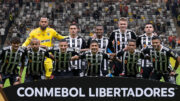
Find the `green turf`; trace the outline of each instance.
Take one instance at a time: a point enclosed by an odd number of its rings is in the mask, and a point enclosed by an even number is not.
[[[25,78],[26,68],[25,68],[22,75],[22,82],[24,82]],[[177,86],[178,85],[180,85],[180,75],[178,75],[176,79]],[[10,86],[9,79],[7,79],[5,83],[4,87],[6,87]],[[173,68],[175,64],[175,60],[171,58],[170,61],[170,62],[172,65]],[[176,73],[180,74],[180,65],[179,67],[176,71]],[[163,78],[162,77],[161,81],[164,82]]]
[[[179,85],[180,85],[180,64],[178,68],[176,71],[177,74],[179,74],[176,79],[176,84]],[[172,58],[170,58],[170,62],[173,68],[175,65],[175,60]],[[164,82],[164,79],[162,77],[161,81]]]

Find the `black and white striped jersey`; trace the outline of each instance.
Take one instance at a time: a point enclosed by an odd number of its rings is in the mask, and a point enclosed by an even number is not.
[[[141,49],[146,47],[147,46],[151,46],[152,44],[152,37],[156,36],[156,34],[152,33],[152,35],[151,36],[147,36],[146,32],[145,34],[141,35],[137,38],[137,47],[139,47]]]
[[[107,53],[108,41],[109,40],[105,37],[100,38],[102,39],[95,38],[95,39],[90,38],[87,43],[88,49],[90,46],[90,44],[92,40],[96,40],[98,42],[100,50],[99,48],[99,50],[100,52]],[[106,59],[102,60],[104,61],[104,67],[107,71],[108,69],[108,60]]]
[[[66,72],[71,71],[70,63],[72,55],[73,56],[78,54],[74,51],[75,50],[69,49],[68,48],[66,53],[63,53],[61,52],[59,47],[54,47],[48,51],[51,52],[53,55],[55,59],[54,58],[53,68],[53,72]]]
[[[174,57],[172,58],[177,59],[178,57],[179,56],[170,49],[161,45],[161,47],[160,51],[157,51],[153,49],[153,48],[149,46],[142,50],[143,53],[146,59],[147,56],[151,61],[153,65],[154,71],[154,72],[163,73],[168,73],[172,71],[172,69],[169,62],[170,57]]]
[[[95,38],[96,39],[89,38],[88,42],[87,43],[87,48],[91,47],[90,46],[90,44],[92,40],[96,40],[98,42],[99,46],[99,47],[101,51],[102,52],[106,53],[107,52],[108,42],[109,44],[108,39],[109,38],[103,37],[101,39]]]
[[[136,41],[136,36],[135,32],[132,31],[128,29],[124,32],[126,33],[121,33],[120,29],[116,29],[118,30],[114,30],[111,35],[109,41],[108,47],[112,52],[117,53],[118,51],[123,49],[127,46],[129,38],[130,39],[135,39]],[[113,46],[112,41],[114,41],[114,45]]]
[[[18,69],[17,67],[24,63],[25,56],[24,53],[24,49],[20,47],[19,47],[17,51],[15,52],[12,51],[12,47],[11,46],[3,48],[2,53],[0,55],[0,61],[1,59],[0,66],[0,73],[7,75],[11,74],[12,76],[12,74],[17,75],[18,73]]]
[[[75,48],[78,49],[76,48],[81,49],[85,49],[86,47],[86,43],[84,39],[82,37],[78,36],[76,38],[72,38],[69,36],[70,37],[66,38],[67,43],[68,41],[68,46],[71,48]]]
[[[141,49],[144,48],[148,47],[146,46],[151,46],[152,44],[152,37],[156,36],[156,34],[152,33],[152,36],[147,36],[146,32],[145,34],[139,36],[137,40],[137,47]],[[142,59],[141,63],[143,68],[146,67],[152,67],[152,63],[147,59]]]
[[[47,50],[43,48],[39,47],[39,50],[36,52],[34,52],[31,48],[27,49],[25,53],[26,53],[26,56],[28,60],[27,66],[27,70],[26,74],[29,75],[36,76],[40,76],[44,74],[45,72],[44,62],[45,60],[45,56],[49,57],[49,54]]]
[[[117,57],[120,59],[122,56],[123,73],[128,76],[129,75],[135,75],[140,72],[139,70],[140,64],[139,60],[140,62],[140,60],[143,56],[140,51],[135,50],[134,53],[130,53],[129,51],[122,51],[122,50],[117,53]]]
[[[80,51],[80,49],[85,49],[86,47],[86,43],[84,39],[82,37],[78,36],[75,38],[71,38],[70,35],[67,39],[66,37],[66,40],[68,43],[69,48],[75,49],[78,54]],[[78,60],[71,62],[71,68],[76,69],[82,69],[82,63],[80,58],[79,60]]]
[[[85,70],[85,76],[105,76],[108,72],[109,71],[105,68],[104,67],[104,61],[102,60],[106,59],[109,59],[109,55],[105,54],[106,53],[99,52],[95,54],[92,54],[91,51],[86,51],[86,52],[80,55],[80,59],[85,59],[87,63],[87,66]]]

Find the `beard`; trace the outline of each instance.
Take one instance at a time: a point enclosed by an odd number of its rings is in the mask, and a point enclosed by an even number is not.
[[[46,26],[40,26],[41,29],[44,30],[48,27]]]

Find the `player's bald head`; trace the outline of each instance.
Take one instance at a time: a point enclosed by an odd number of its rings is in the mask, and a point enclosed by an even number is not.
[[[47,17],[42,17],[41,16],[40,21],[44,20],[42,21],[47,21],[48,22],[49,21]]]
[[[40,40],[39,40],[35,38],[31,39],[31,44],[35,43],[40,44]]]

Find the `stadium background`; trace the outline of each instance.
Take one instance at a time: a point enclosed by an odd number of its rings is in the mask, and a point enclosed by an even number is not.
[[[118,28],[117,22],[120,17],[127,17],[129,21],[128,28],[136,32],[137,36],[143,34],[144,24],[148,22],[153,23],[155,28],[155,32],[161,37],[164,45],[171,48],[178,53],[180,42],[180,36],[179,38],[180,30],[180,0],[0,0],[0,50],[1,48],[9,45],[11,37],[16,36],[20,37],[22,42],[24,42],[31,30],[38,27],[39,20],[41,16],[47,16],[49,19],[49,26],[53,28],[58,32],[63,35],[68,35],[68,26],[72,23],[78,23],[80,26],[80,30],[79,35],[83,36],[87,40],[94,32],[94,26],[98,24],[104,25],[104,31],[105,31],[104,35],[108,37],[113,30]],[[180,75],[177,78],[177,84],[180,85]],[[170,61],[174,67],[174,61],[172,58]],[[9,86],[9,81],[7,80],[5,87]],[[180,69],[178,67],[177,73],[180,73]],[[25,70],[23,76],[23,78],[25,74]],[[56,40],[53,41],[56,43]]]

